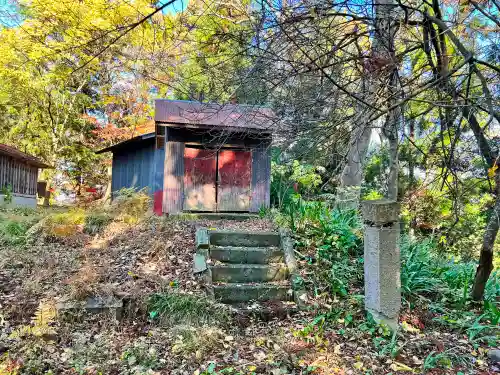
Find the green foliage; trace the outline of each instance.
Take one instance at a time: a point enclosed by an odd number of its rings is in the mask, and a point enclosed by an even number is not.
[[[106,226],[112,221],[112,217],[110,214],[103,212],[91,212],[85,217],[84,224],[84,232],[88,234],[95,235],[93,234],[101,233]]]
[[[364,196],[383,196],[384,175],[386,174],[389,166],[389,153],[387,147],[382,147],[381,149],[370,153],[367,157],[364,167],[364,183],[362,187],[361,195],[367,199],[375,199],[373,198],[367,198]]]
[[[468,360],[461,355],[456,353],[452,349],[442,352],[438,352],[432,351],[425,359],[423,365],[423,370],[428,370],[436,368],[442,368],[447,369],[451,368],[455,365],[466,365]]]
[[[314,266],[313,281],[317,294],[329,289],[333,295],[347,296],[352,280],[360,281],[362,271],[362,259],[358,258],[361,247],[361,226],[356,210],[345,210],[331,209],[327,203],[316,201],[306,201],[296,194],[289,203],[283,207],[283,215],[276,220],[283,221],[294,232],[298,249],[305,248],[308,252],[314,249],[314,255],[309,255],[309,260],[314,258],[317,262]]]
[[[9,204],[13,202],[12,188],[10,184],[6,186],[5,186],[0,189],[0,194],[4,195],[3,196],[3,203],[8,205]]]
[[[430,304],[430,309],[437,314],[435,322],[464,332],[471,343],[485,343],[489,345],[495,345],[500,338],[496,329],[500,320],[499,300],[500,294],[500,278],[497,271],[493,272],[486,286],[485,302],[481,312],[472,311],[469,297],[476,265],[472,262],[456,262],[454,258],[446,259],[439,252],[435,241],[430,240],[418,241],[403,238],[401,245],[402,266],[401,275],[401,285],[404,298],[408,304],[417,299],[423,299]],[[428,360],[435,364],[436,358],[432,357]]]
[[[83,209],[73,209],[66,212],[59,213],[52,215],[48,217],[48,222],[53,224],[70,225],[79,225],[84,224],[86,214]]]
[[[427,236],[433,233],[437,238],[437,246],[444,254],[456,254],[466,261],[476,259],[480,249],[486,223],[491,211],[492,198],[489,193],[485,194],[480,191],[476,191],[480,181],[470,180],[467,185],[472,187],[465,186],[466,190],[460,195],[460,199],[454,202],[449,191],[426,188],[419,188],[417,193],[410,194],[403,208],[402,215],[407,222],[413,222],[415,233],[419,236]]]
[[[127,347],[123,352],[121,356],[121,359],[126,368],[130,368],[131,373],[148,373],[149,371],[158,369],[162,367],[156,348],[143,341],[137,341]]]
[[[135,224],[142,219],[149,208],[151,204],[151,198],[147,193],[147,188],[139,190],[132,188],[123,188],[118,193],[117,197],[114,199],[109,211],[115,218],[131,224]]]
[[[401,258],[402,262],[401,277],[401,286],[403,297],[407,299],[412,297],[427,296],[429,297],[437,292],[435,288],[439,288],[441,283],[437,276],[435,268],[432,266],[436,261],[432,250],[436,248],[432,240],[425,240],[421,242],[413,241],[407,238],[403,238],[401,245]]]
[[[29,227],[25,222],[16,221],[8,219],[0,219],[0,242],[4,244],[13,245],[18,245],[24,243],[26,233]]]
[[[198,296],[180,293],[172,290],[161,293],[156,293],[149,297],[148,304],[149,315],[151,319],[158,320],[165,325],[173,325],[181,323],[185,324],[200,325],[208,324],[212,325],[229,324],[232,320],[231,315],[225,306],[219,305],[206,298]]]
[[[404,236],[401,241],[401,253],[402,263],[401,280],[403,297],[408,300],[422,297],[447,303],[456,307],[464,307],[468,300],[476,266],[475,262],[459,262],[454,258],[447,258],[440,253],[436,241],[431,239],[421,240],[411,240]],[[500,296],[499,279],[498,273],[494,271],[487,284],[485,295],[487,301],[493,302]]]
[[[299,193],[309,195],[316,192],[322,181],[320,174],[317,171],[318,167],[309,164],[305,164],[295,160],[285,162],[281,161],[281,156],[279,151],[273,150],[271,166],[271,204],[276,207],[281,208],[289,204],[293,200],[293,196]]]
[[[45,219],[40,222],[42,234],[47,236],[56,238],[61,237],[68,237],[73,235],[80,231],[80,226],[84,224],[86,214],[83,209],[73,209],[68,211],[47,216]]]

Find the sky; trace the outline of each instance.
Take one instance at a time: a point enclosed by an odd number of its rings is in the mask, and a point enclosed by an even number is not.
[[[18,21],[18,16],[15,3],[11,0],[0,0],[0,24],[7,27],[11,27],[16,25]]]

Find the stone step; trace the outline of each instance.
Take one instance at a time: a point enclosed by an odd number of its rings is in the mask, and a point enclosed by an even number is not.
[[[210,258],[226,263],[237,264],[245,263],[243,264],[257,264],[280,263],[284,261],[284,256],[283,251],[275,247],[219,247],[215,246],[210,248]]]
[[[251,232],[219,231],[209,231],[210,241],[210,246],[224,246],[247,247],[267,247],[271,246],[278,247],[280,244],[280,237],[278,233],[270,232],[263,232],[259,233]]]
[[[229,284],[214,284],[213,287],[215,300],[225,303],[235,303],[252,301],[291,300],[293,296],[289,291],[291,291],[291,286],[284,284],[268,284],[264,283],[260,284],[239,284],[231,283]]]
[[[236,283],[240,282],[244,283],[259,282],[281,281],[288,279],[288,270],[284,264],[263,265],[261,264],[225,264],[219,265],[210,266],[213,282],[225,282]]]

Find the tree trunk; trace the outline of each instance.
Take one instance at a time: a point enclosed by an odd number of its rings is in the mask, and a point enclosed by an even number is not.
[[[498,194],[496,195],[494,207],[486,227],[486,230],[483,238],[483,242],[480,255],[479,264],[477,268],[472,293],[473,300],[478,301],[483,299],[486,284],[493,269],[493,254],[494,244],[498,233],[500,221],[500,200]],[[496,180],[497,185],[499,184],[498,177]]]
[[[366,72],[367,76],[366,89],[368,102],[374,102],[381,88],[385,97],[390,98],[394,95],[397,69],[394,46],[394,37],[397,29],[392,14],[396,6],[394,0],[377,0],[375,4],[375,33],[372,45],[372,58],[375,67],[378,62],[384,62],[376,71]],[[345,199],[356,200],[351,205],[358,205],[360,187],[363,180],[363,163],[366,156],[371,134],[371,127],[367,120],[372,116],[372,111],[367,108],[360,108],[360,119],[355,122],[363,124],[353,130],[346,163],[341,176],[341,187],[339,196],[344,196]],[[389,136],[391,162],[390,175],[388,180],[389,190],[389,198],[397,199],[398,154],[397,123],[397,114],[401,111],[397,109],[390,112],[384,128],[384,134]]]
[[[417,223],[415,211],[416,211],[415,202],[413,195],[416,187],[415,170],[415,165],[412,145],[413,145],[415,138],[415,120],[411,119],[409,123],[409,136],[410,146],[408,150],[408,166],[409,174],[408,172],[409,184],[408,189],[410,193],[409,205],[410,219],[410,230],[412,235]]]
[[[45,207],[49,207],[50,203],[50,192],[51,182],[49,178],[47,181],[47,182],[44,199],[43,202],[43,206]]]
[[[388,114],[387,122],[383,129],[383,132],[389,143],[389,175],[387,181],[387,198],[396,201],[398,198],[398,176],[399,170],[398,147],[398,125],[400,116],[398,108],[397,109]]]
[[[397,23],[394,18],[397,5],[394,0],[376,0],[375,5],[375,35],[372,50],[373,58],[386,63],[379,73],[381,81],[384,85],[382,88],[384,97],[386,98],[390,107],[393,107],[398,100],[396,95],[398,83],[397,74],[397,60],[395,52],[394,41],[397,30]],[[397,107],[388,112],[382,131],[389,143],[389,175],[387,181],[387,198],[394,200],[398,200],[398,174],[399,170],[398,149],[398,133],[399,123],[402,115],[400,107]]]
[[[342,172],[341,179],[341,186],[345,187],[352,186],[360,186],[363,179],[363,162],[366,156],[367,151],[371,135],[371,128],[364,126],[354,130],[355,134],[352,139],[347,158],[346,164]]]
[[[112,164],[109,164],[107,168],[107,173],[108,181],[103,199],[103,203],[105,204],[109,204],[111,203],[112,193]]]

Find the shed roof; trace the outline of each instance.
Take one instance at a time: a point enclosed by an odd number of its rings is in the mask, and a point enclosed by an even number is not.
[[[274,112],[269,107],[260,107],[251,105],[204,103],[193,101],[158,99],[155,102],[155,121],[162,123],[179,125],[188,127],[191,126],[211,128],[218,127],[242,131],[249,130],[271,133],[275,118]]]
[[[25,162],[30,165],[40,168],[54,168],[49,165],[45,163],[40,159],[38,158],[23,152],[11,146],[4,144],[0,144],[0,155],[5,155],[21,161]]]
[[[97,151],[94,153],[99,154],[110,151],[114,151],[115,149],[125,147],[135,143],[138,142],[155,137],[155,133],[153,132],[149,132],[151,133],[142,134],[137,136],[121,142],[105,148]]]

